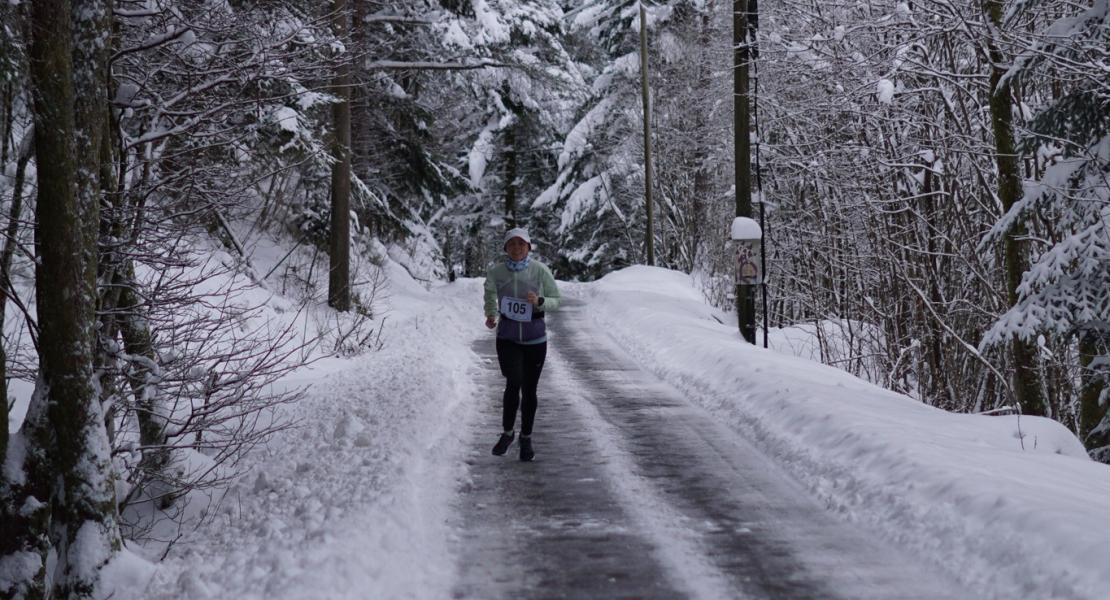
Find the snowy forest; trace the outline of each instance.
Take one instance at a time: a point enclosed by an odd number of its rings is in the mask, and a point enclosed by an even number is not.
[[[528,227],[538,255],[561,281],[590,281],[647,259],[639,0],[14,0],[0,3],[0,285],[0,398],[0,597],[93,597],[100,570],[128,542],[168,536],[163,522],[184,519],[178,499],[197,490],[220,491],[243,455],[292,423],[274,417],[276,408],[298,402],[304,391],[275,383],[319,357],[383,352],[389,260],[426,285],[485,275],[509,227]],[[821,361],[926,404],[959,413],[1011,413],[1052,418],[1076,434],[1096,462],[1110,459],[1110,0],[657,0],[645,1],[650,99],[654,265],[691,274],[709,304],[733,312],[734,250],[727,240],[736,208],[733,93],[734,26],[745,26],[750,85],[752,204],[763,215],[767,300],[755,320],[808,332],[819,345]],[[273,260],[257,265],[247,247],[261,236],[274,241]],[[281,295],[280,307],[259,300],[260,295]]]

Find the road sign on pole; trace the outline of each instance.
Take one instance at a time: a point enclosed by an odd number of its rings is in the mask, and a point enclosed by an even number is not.
[[[736,285],[759,285],[763,283],[763,276],[760,257],[761,256],[762,232],[757,222],[753,219],[746,217],[735,217],[731,229],[731,237],[736,247]]]

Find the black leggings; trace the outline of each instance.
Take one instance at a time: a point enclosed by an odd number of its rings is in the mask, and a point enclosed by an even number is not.
[[[537,389],[546,354],[546,342],[531,345],[519,344],[507,340],[497,339],[496,348],[500,368],[507,381],[506,388],[503,397],[503,431],[513,431],[518,406],[522,413],[521,435],[531,435],[538,402]]]

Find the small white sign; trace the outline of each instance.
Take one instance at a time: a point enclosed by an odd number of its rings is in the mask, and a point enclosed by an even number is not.
[[[762,274],[759,265],[759,248],[758,241],[740,241],[738,245],[736,257],[736,283],[742,285],[760,285],[763,281]]]
[[[533,305],[526,300],[512,297],[505,296],[501,298],[500,307],[500,313],[512,320],[519,321],[532,321]]]

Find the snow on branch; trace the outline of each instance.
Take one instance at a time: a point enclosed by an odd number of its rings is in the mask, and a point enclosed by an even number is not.
[[[368,70],[401,70],[405,69],[416,70],[472,70],[488,68],[510,68],[515,66],[507,63],[491,61],[482,61],[470,63],[466,62],[405,61],[382,60],[365,63],[364,68]]]

